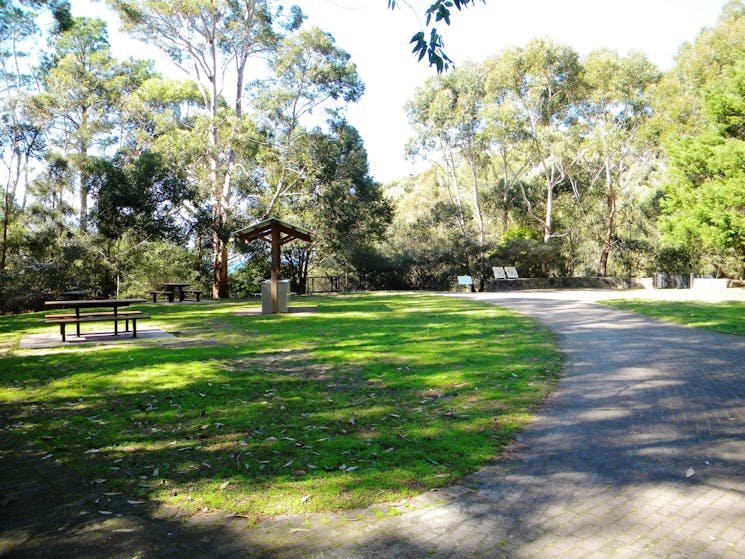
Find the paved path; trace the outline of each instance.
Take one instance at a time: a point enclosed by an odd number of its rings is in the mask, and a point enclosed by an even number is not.
[[[519,558],[596,557],[745,558],[745,340],[662,323],[592,304],[588,298],[542,294],[474,295],[486,302],[508,306],[540,319],[556,333],[566,359],[565,373],[555,394],[536,421],[523,432],[506,457],[454,487],[422,496],[409,503],[362,512],[277,519],[249,528],[245,519],[200,515],[184,523],[152,510],[153,519],[123,515],[110,520],[82,524],[79,533],[100,534],[99,542],[106,542],[108,557],[161,557],[384,558]],[[66,540],[46,534],[43,547],[35,546],[8,556],[63,556],[75,533],[67,529]],[[75,557],[96,556],[97,542],[91,542],[92,555],[77,551]],[[142,553],[132,555],[132,542],[141,540]],[[105,506],[115,513],[120,507],[115,501]]]

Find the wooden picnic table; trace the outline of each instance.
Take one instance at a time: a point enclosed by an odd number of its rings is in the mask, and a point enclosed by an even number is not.
[[[185,292],[184,288],[189,286],[189,283],[173,282],[163,283],[163,291],[170,291],[175,293],[173,294],[178,294],[178,298],[181,303],[185,298]]]
[[[118,321],[122,320],[126,321],[126,331],[129,331],[129,323],[131,319],[133,326],[133,337],[136,337],[136,322],[137,318],[144,319],[150,317],[139,311],[118,311],[122,307],[126,307],[134,304],[147,302],[147,299],[133,298],[126,299],[81,299],[46,301],[45,306],[49,308],[74,309],[74,314],[57,314],[45,316],[45,322],[51,324],[59,324],[62,340],[65,341],[65,325],[73,322],[76,326],[76,334],[80,338],[80,323],[85,322],[114,321],[114,335],[118,335]],[[111,309],[113,311],[81,312],[81,309],[105,309]]]
[[[176,295],[178,297],[179,302],[183,302],[186,298],[187,295],[193,295],[198,302],[202,291],[198,290],[189,290],[185,288],[192,284],[189,283],[177,282],[168,282],[162,284],[161,290],[157,291],[151,291],[147,292],[153,297],[153,302],[155,302],[158,295],[165,295],[170,303],[174,302]]]

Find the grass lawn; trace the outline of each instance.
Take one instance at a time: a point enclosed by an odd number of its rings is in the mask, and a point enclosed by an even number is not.
[[[137,305],[153,317],[149,322],[177,335],[171,340],[141,340],[134,344],[20,352],[14,349],[22,334],[57,328],[41,323],[41,314],[0,317],[0,447],[3,453],[30,445],[80,474],[85,479],[138,499],[169,502],[194,511],[207,507],[248,515],[333,510],[401,499],[455,481],[492,459],[530,418],[532,409],[551,391],[562,361],[549,331],[515,312],[460,299],[421,294],[365,294],[308,298],[294,304],[318,304],[318,312],[312,315],[236,316],[231,312],[257,303],[236,301],[195,304]]]
[[[735,301],[716,303],[669,301],[628,300],[609,300],[600,303],[619,309],[635,312],[668,321],[728,334],[739,335],[745,335],[745,302]]]

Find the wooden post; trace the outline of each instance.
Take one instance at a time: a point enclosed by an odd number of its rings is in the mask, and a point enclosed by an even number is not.
[[[272,313],[276,315],[279,311],[278,298],[278,280],[280,279],[281,259],[281,233],[279,224],[275,222],[271,227],[271,242],[272,246],[271,263],[271,286]]]

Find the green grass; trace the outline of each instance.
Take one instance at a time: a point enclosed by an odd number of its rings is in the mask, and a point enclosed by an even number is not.
[[[153,316],[151,322],[178,334],[174,341],[143,340],[136,344],[20,353],[11,349],[24,332],[46,331],[39,314],[0,318],[0,346],[6,350],[0,365],[1,446],[7,450],[30,444],[89,479],[137,498],[174,503],[193,511],[206,507],[246,514],[275,514],[359,507],[403,498],[453,482],[493,459],[530,419],[531,411],[550,392],[562,364],[553,339],[545,328],[514,312],[465,300],[427,295],[369,294],[308,299],[296,304],[319,304],[316,315],[234,316],[231,311],[252,304],[243,302],[138,306]]]
[[[624,300],[601,301],[601,303],[616,308],[647,315],[656,318],[693,327],[707,329],[717,332],[742,336],[745,335],[745,302],[735,301],[715,303],[669,301]]]

